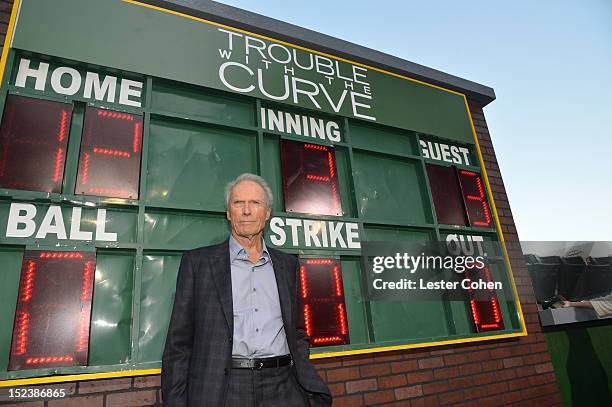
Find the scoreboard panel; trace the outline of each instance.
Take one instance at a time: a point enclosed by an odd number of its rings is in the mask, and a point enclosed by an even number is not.
[[[243,172],[259,173],[269,182],[275,197],[265,243],[300,257],[299,277],[307,331],[312,336],[311,353],[314,358],[524,335],[526,331],[501,235],[475,138],[451,137],[446,130],[424,132],[350,114],[279,102],[272,98],[219,89],[127,70],[18,49],[10,49],[1,90],[0,161],[0,304],[6,312],[0,315],[0,380],[34,378],[59,374],[109,373],[121,371],[148,372],[159,367],[172,305],[180,256],[185,250],[223,241],[229,234],[223,199],[224,185]],[[504,289],[487,291],[484,299],[468,290],[464,299],[417,299],[404,292],[390,297],[370,295],[370,281],[362,262],[362,242],[444,242],[466,253],[487,252],[490,262],[483,278],[503,283]],[[47,343],[39,333],[45,324],[62,335]],[[43,69],[53,86],[40,85]],[[31,315],[37,307],[48,311]],[[432,87],[433,99],[441,91]],[[465,104],[464,118],[471,121]]]

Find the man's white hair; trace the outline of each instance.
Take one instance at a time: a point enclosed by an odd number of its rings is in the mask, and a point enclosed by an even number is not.
[[[236,185],[244,181],[249,181],[254,182],[261,186],[264,191],[267,203],[267,207],[271,209],[273,202],[273,195],[271,190],[268,184],[265,179],[258,175],[250,173],[243,173],[235,179],[227,184],[225,188],[225,201],[226,209],[229,208],[231,192]]]

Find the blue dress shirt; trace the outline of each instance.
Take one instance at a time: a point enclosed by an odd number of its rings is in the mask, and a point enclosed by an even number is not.
[[[251,262],[248,257],[248,252],[230,235],[229,242],[232,288],[234,328],[233,336],[232,357],[253,358],[280,356],[289,353],[281,312],[278,290],[273,267],[270,256],[264,241],[262,241],[262,254],[256,263]]]

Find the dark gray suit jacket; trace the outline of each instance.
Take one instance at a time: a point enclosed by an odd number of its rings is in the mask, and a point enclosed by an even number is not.
[[[221,244],[196,249],[185,252],[182,257],[176,284],[176,293],[162,360],[162,389],[164,405],[169,407],[188,406],[223,406],[228,389],[233,337],[233,307],[229,253],[229,240]],[[298,268],[297,257],[269,248],[278,288],[282,315],[289,349],[294,361],[297,380],[310,399],[312,406],[331,406],[331,395],[328,387],[319,376],[309,359],[309,339],[306,333],[302,309],[302,302],[297,278]]]

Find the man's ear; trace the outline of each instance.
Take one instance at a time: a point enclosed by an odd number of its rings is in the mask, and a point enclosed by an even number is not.
[[[226,217],[228,221],[231,221],[230,215],[229,211],[226,211]]]
[[[268,208],[267,211],[266,216],[266,220],[267,222],[270,218],[271,214],[271,208]]]

